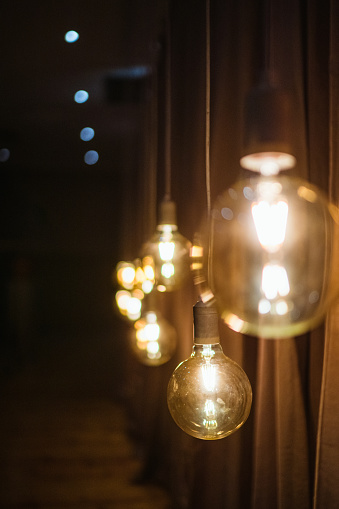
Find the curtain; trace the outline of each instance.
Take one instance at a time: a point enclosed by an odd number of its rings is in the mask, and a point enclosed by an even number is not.
[[[339,505],[339,406],[337,365],[339,349],[336,339],[339,327],[338,308],[331,312],[325,325],[302,337],[273,340],[241,336],[220,323],[221,341],[225,354],[241,365],[249,377],[253,390],[253,403],[250,417],[241,429],[223,440],[204,442],[185,435],[172,421],[166,406],[166,389],[169,378],[176,365],[190,355],[192,344],[192,308],[198,297],[198,290],[191,284],[174,294],[161,296],[160,305],[164,315],[178,330],[178,348],[174,359],[159,368],[143,368],[132,362],[127,376],[136,381],[128,403],[137,430],[137,439],[144,458],[143,478],[157,480],[167,486],[175,509],[243,509],[333,509]],[[270,32],[275,70],[280,82],[290,93],[293,104],[297,166],[293,172],[330,192],[337,201],[339,194],[337,171],[338,166],[339,94],[338,80],[339,58],[339,9],[335,2],[283,0],[271,3]],[[243,128],[243,107],[246,95],[258,78],[263,65],[265,46],[265,3],[251,0],[211,0],[211,189],[212,203],[222,190],[241,177],[239,162]],[[190,239],[200,230],[206,214],[205,153],[205,59],[206,53],[205,0],[172,0],[171,5],[172,195],[177,204],[179,231]],[[161,133],[166,120],[161,109],[158,113]],[[158,178],[158,202],[162,197],[162,174]],[[158,159],[159,173],[163,170],[161,153]]]

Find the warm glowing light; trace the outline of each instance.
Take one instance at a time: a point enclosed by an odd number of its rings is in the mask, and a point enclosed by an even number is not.
[[[115,297],[117,305],[122,314],[126,314],[127,313],[127,309],[128,303],[131,298],[131,296],[130,292],[123,290],[121,290],[117,292]]]
[[[175,272],[174,266],[172,263],[166,262],[168,263],[164,263],[161,267],[161,273],[165,278],[169,278],[173,276]]]
[[[261,299],[259,302],[258,306],[258,310],[260,314],[266,314],[270,312],[271,308],[271,303],[266,299]]]
[[[288,310],[289,312],[289,307],[286,301],[282,300],[280,300],[276,303],[275,307],[276,311],[277,314],[282,316],[283,315],[287,314]]]
[[[143,283],[145,281],[146,277],[142,268],[140,267],[139,266],[136,270],[135,275],[135,282],[138,284]]]
[[[147,343],[147,347],[146,348],[148,353],[151,357],[151,359],[154,355],[156,357],[159,352],[159,343],[156,341],[152,341],[152,340]]]
[[[215,389],[216,385],[216,371],[214,366],[207,361],[202,367],[202,371],[203,381],[204,386],[207,391],[212,391]]]
[[[282,152],[259,152],[257,153],[249,154],[241,158],[240,163],[242,167],[250,170],[259,172],[264,176],[269,176],[276,175],[281,170],[292,168],[296,165],[296,160],[294,156],[290,154]]]
[[[135,277],[135,268],[133,264],[132,263],[124,262],[119,262],[116,268],[117,274],[117,278],[120,285],[127,289],[131,289],[133,286],[134,281]]]
[[[301,179],[282,175],[265,177],[261,176],[248,178],[235,184],[219,196],[211,212],[211,237],[210,260],[208,275],[208,285],[213,293],[220,315],[227,325],[238,332],[268,338],[278,338],[298,336],[312,329],[320,323],[339,292],[339,274],[336,269],[339,256],[339,210],[320,189]],[[207,241],[204,246],[208,253],[209,246]]]
[[[160,328],[158,324],[156,323],[150,323],[146,325],[144,329],[144,337],[149,341],[155,341],[159,339],[160,332]]]
[[[139,319],[134,323],[134,330],[131,336],[131,345],[140,362],[153,366],[161,365],[169,360],[174,352],[176,345],[176,336],[175,329],[155,311],[148,311]]]
[[[144,265],[143,269],[146,277],[148,280],[153,281],[154,279],[154,271],[153,267],[149,264],[145,265]]]
[[[89,97],[89,95],[87,91],[83,90],[79,90],[75,93],[74,98],[75,102],[79,104],[81,104],[87,101]]]
[[[290,291],[290,287],[286,269],[280,265],[266,264],[263,269],[262,274],[262,289],[267,299],[272,300],[278,297],[278,295],[283,297],[288,295]]]
[[[127,310],[126,308],[127,313],[127,317],[131,320],[136,320],[140,318],[141,312],[141,306],[142,306],[141,302],[138,298],[134,297],[131,297],[127,303]]]
[[[133,283],[135,275],[135,271],[133,267],[126,267],[122,269],[121,276],[122,284],[129,284]]]
[[[267,201],[261,201],[257,203],[252,204],[252,214],[258,238],[261,245],[268,251],[273,252],[278,250],[280,246],[284,241],[286,233],[286,228],[288,213],[288,204],[284,201],[280,201],[276,203],[270,203]]]
[[[67,31],[64,37],[65,41],[68,43],[72,43],[76,42],[79,38],[79,33],[73,30],[69,30],[71,31]]]
[[[147,279],[142,283],[142,291],[146,294],[148,294],[152,292],[154,286],[152,281],[151,281]]]
[[[159,245],[159,251],[161,260],[166,261],[170,261],[172,260],[174,255],[175,243],[173,242],[160,242]]]

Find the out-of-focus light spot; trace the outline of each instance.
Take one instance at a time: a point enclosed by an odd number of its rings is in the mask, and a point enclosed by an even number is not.
[[[222,217],[227,220],[232,220],[233,218],[233,211],[229,208],[222,208],[221,213]]]
[[[165,292],[166,292],[166,286],[162,285],[158,285],[157,288],[158,291],[162,293]]]
[[[94,129],[90,128],[91,127],[86,127],[81,130],[80,135],[81,140],[85,141],[89,141],[94,138],[95,133]]]
[[[281,300],[276,303],[276,311],[278,315],[285,315],[288,311],[288,305],[285,300]]]
[[[253,191],[250,187],[246,186],[243,190],[243,194],[246,199],[251,200],[253,199]]]
[[[259,301],[258,310],[260,314],[265,314],[269,313],[271,309],[271,305],[269,301],[266,299],[262,299]]]
[[[143,78],[147,76],[151,73],[151,67],[149,66],[130,66],[132,67],[119,68],[115,69],[111,72],[111,76],[115,78],[126,79],[136,79]]]
[[[171,278],[174,275],[175,271],[173,263],[167,262],[161,266],[161,274],[167,279]]]
[[[66,33],[64,37],[64,38],[67,43],[71,43],[75,42],[79,39],[79,35],[78,32],[74,31],[75,30],[71,30],[67,32]]]
[[[142,300],[144,297],[144,292],[140,289],[134,289],[132,293],[132,297],[134,297],[140,300]]]
[[[131,298],[131,293],[123,290],[121,290],[116,293],[115,299],[119,309],[122,314],[126,315],[128,303]]]
[[[79,104],[81,104],[87,101],[89,97],[89,95],[87,91],[83,90],[79,90],[75,93],[74,98],[75,102]]]
[[[9,158],[10,157],[10,153],[9,149],[5,148],[1,148],[3,149],[0,149],[0,162],[6,162]]]
[[[85,153],[84,160],[86,164],[91,165],[95,164],[98,161],[99,157],[98,152],[94,151],[95,150],[90,150]]]
[[[142,284],[142,289],[145,294],[149,294],[153,289],[153,285],[152,281],[148,280],[145,280]]]
[[[317,196],[316,192],[312,190],[307,188],[304,186],[300,186],[298,189],[298,195],[302,198],[312,203],[316,202],[317,198]]]

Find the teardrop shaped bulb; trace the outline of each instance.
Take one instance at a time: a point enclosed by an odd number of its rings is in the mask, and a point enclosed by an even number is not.
[[[339,256],[339,211],[318,188],[301,179],[279,175],[257,176],[238,182],[218,198],[212,210],[211,234],[212,238],[210,284],[221,317],[228,326],[238,332],[269,338],[279,338],[303,334],[320,323],[339,290],[339,277],[336,269]]]

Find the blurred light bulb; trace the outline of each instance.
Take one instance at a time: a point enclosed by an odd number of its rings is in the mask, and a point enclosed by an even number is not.
[[[263,337],[277,338],[298,335],[306,332],[320,323],[339,290],[339,280],[336,268],[339,257],[338,242],[339,210],[329,202],[323,192],[302,179],[278,175],[260,175],[237,183],[219,197],[212,211],[211,235],[212,239],[211,264],[209,283],[222,319],[235,331]]]
[[[138,319],[139,317],[140,319],[141,311],[141,301],[136,297],[131,297],[128,302],[126,312],[127,310],[127,317],[131,320],[133,321]]]
[[[182,284],[188,276],[190,272],[190,263],[189,254],[191,243],[177,231],[175,202],[164,200],[161,205],[160,222],[157,227],[157,231],[150,241],[145,244],[143,248],[144,253],[143,266],[145,274],[148,273],[147,278],[154,279],[157,289],[160,292],[177,290]]]
[[[159,312],[152,310],[144,313],[140,319],[135,322],[133,330],[131,334],[131,346],[139,361],[144,364],[151,366],[157,366],[165,363],[171,359],[176,347],[176,332],[173,326],[169,324],[166,320],[162,318]]]
[[[134,281],[136,274],[135,268],[134,264],[129,262],[122,261],[118,263],[116,268],[117,276],[118,281],[121,286],[127,289],[132,289],[134,285]]]
[[[239,365],[224,355],[219,341],[218,324],[218,317],[216,309],[199,301],[194,307],[194,345],[191,357],[180,364],[173,373],[168,385],[167,396],[169,410],[176,424],[185,432],[191,436],[205,440],[214,440],[224,438],[240,428],[247,418],[250,412],[252,399],[252,389],[246,374]]]
[[[131,298],[131,293],[125,290],[119,290],[116,294],[115,299],[120,312],[124,315],[128,314],[127,313],[127,309],[128,303]]]

